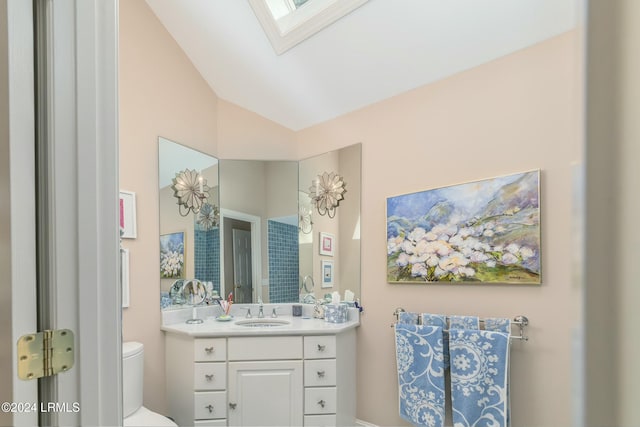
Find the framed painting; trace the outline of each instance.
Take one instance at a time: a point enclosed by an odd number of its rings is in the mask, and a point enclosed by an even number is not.
[[[122,308],[129,308],[130,295],[129,274],[130,267],[129,262],[129,249],[123,248],[120,249],[121,261],[121,274],[122,296]]]
[[[121,238],[135,239],[137,237],[136,216],[136,196],[134,192],[121,190],[119,193],[119,222],[121,233]]]
[[[322,281],[321,288],[329,288],[333,287],[334,283],[334,262],[330,260],[322,260],[321,263]]]
[[[540,249],[540,170],[526,172],[387,198],[387,280],[391,283],[470,282],[492,283],[541,284]]]
[[[319,232],[319,254],[327,256],[334,256],[334,248],[335,236],[332,234],[323,232]]]
[[[174,232],[176,233],[165,234],[160,236],[160,268],[161,278],[174,279],[185,278],[185,232]]]

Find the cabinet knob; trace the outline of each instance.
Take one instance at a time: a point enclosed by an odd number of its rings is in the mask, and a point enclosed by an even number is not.
[[[317,371],[317,374],[318,378],[324,378],[325,376],[325,371],[323,370],[319,371]]]
[[[326,346],[327,345],[322,345],[318,344],[317,347],[318,351],[322,352],[323,351],[325,350]]]
[[[212,381],[214,376],[213,374],[205,374],[205,377],[207,381]]]
[[[206,353],[210,355],[211,354],[213,353],[214,349],[214,347],[212,346],[210,347],[208,347],[204,349]]]
[[[326,403],[324,400],[321,400],[317,403],[323,408],[324,408]]]
[[[206,407],[204,408],[209,410],[209,413],[213,413],[213,409],[214,409],[213,405],[209,404],[210,405],[204,406]]]
[[[237,406],[237,403],[231,403],[230,401],[229,405],[230,409],[235,410]]]

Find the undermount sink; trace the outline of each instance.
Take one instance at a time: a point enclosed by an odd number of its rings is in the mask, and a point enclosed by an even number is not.
[[[289,320],[270,318],[272,319],[259,318],[254,319],[249,319],[239,320],[234,323],[237,325],[247,327],[276,327],[288,325],[291,323]]]

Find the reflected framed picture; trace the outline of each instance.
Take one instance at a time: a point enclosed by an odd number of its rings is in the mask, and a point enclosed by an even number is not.
[[[322,283],[321,288],[329,288],[333,287],[334,283],[334,262],[330,260],[321,260]]]
[[[137,237],[136,217],[136,196],[134,192],[120,190],[119,195],[119,224],[121,231],[121,238],[134,239]]]
[[[323,232],[319,232],[319,254],[327,256],[334,256],[334,250],[335,236],[332,234]]]
[[[176,279],[185,278],[185,232],[174,232],[176,233],[165,234],[160,236],[160,268],[161,278]]]

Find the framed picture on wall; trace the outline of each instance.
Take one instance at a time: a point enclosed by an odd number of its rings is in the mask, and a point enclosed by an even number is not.
[[[335,236],[332,234],[323,232],[319,232],[319,254],[327,256],[334,256],[334,250]]]
[[[334,262],[330,260],[321,260],[322,283],[321,288],[329,288],[333,287],[334,283]]]
[[[485,179],[387,198],[387,281],[391,283],[452,283],[456,282],[481,283],[541,284],[540,207],[540,169],[525,172]]]
[[[121,231],[121,238],[135,239],[137,237],[136,216],[136,196],[134,192],[121,190],[119,193],[119,224]]]
[[[161,278],[176,279],[185,278],[185,232],[174,232],[176,233],[165,234],[160,236],[160,268]]]
[[[120,249],[121,261],[121,274],[122,296],[122,308],[128,308],[129,306],[130,291],[129,288],[129,249],[122,248]]]

